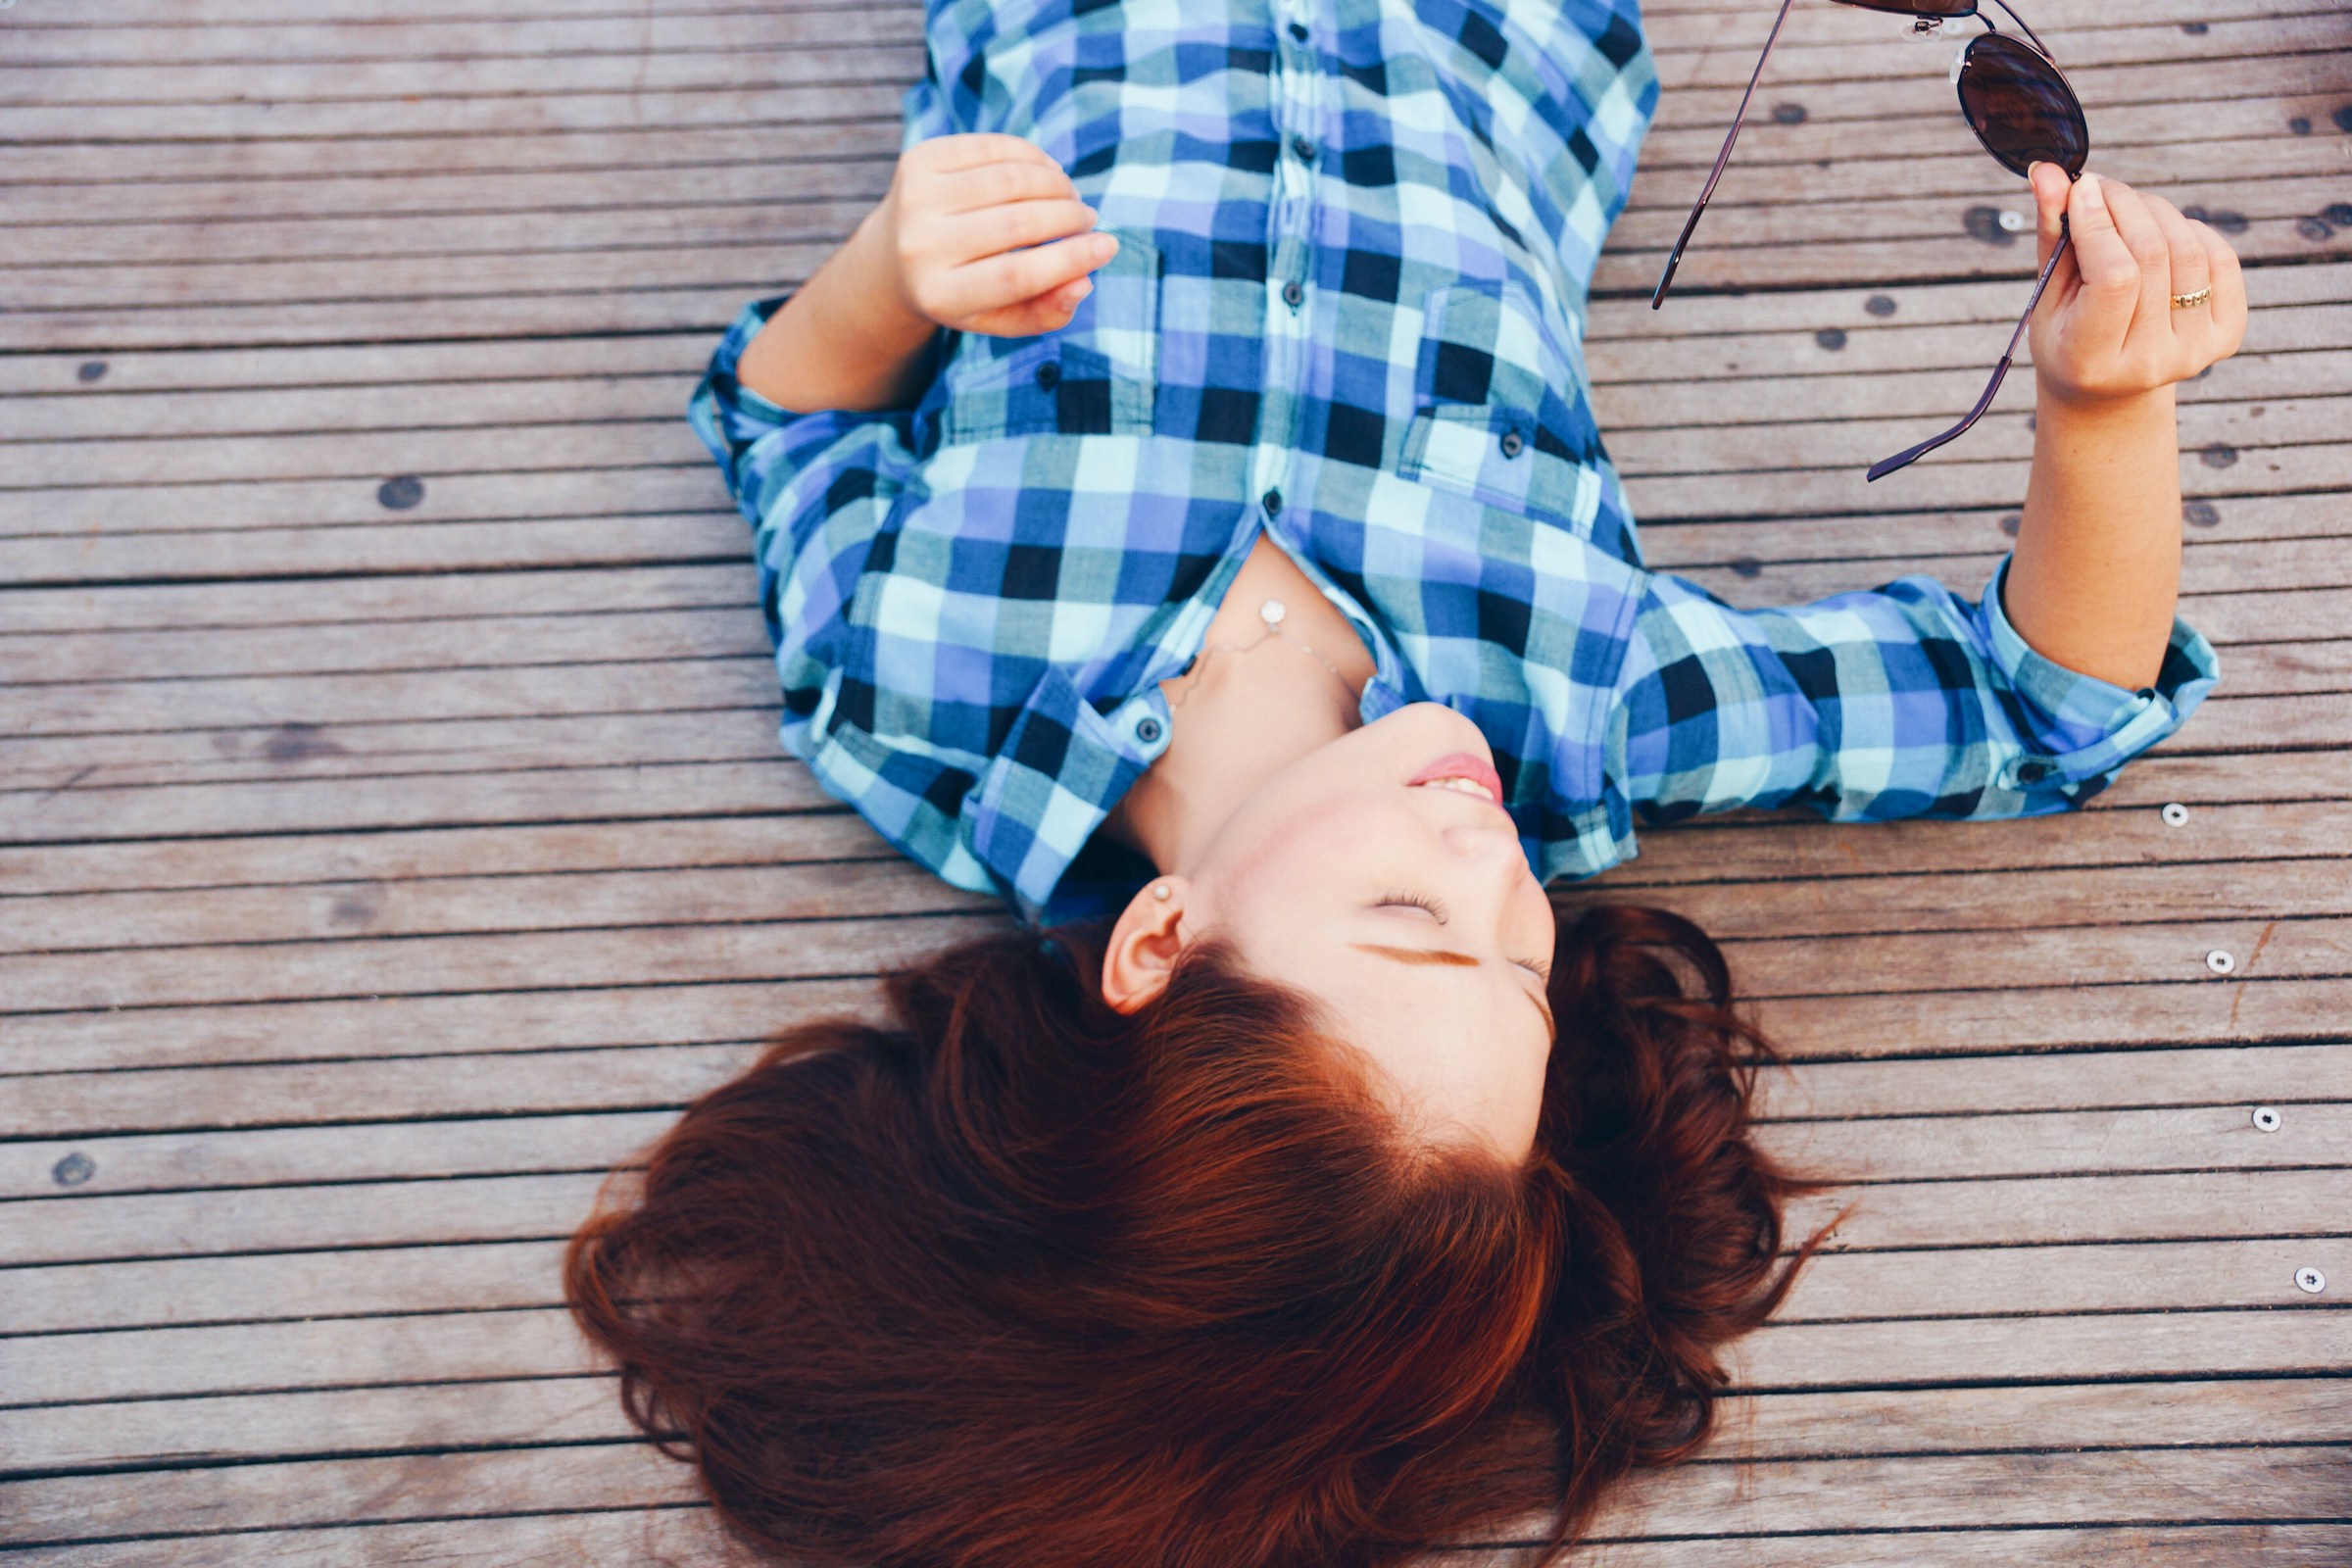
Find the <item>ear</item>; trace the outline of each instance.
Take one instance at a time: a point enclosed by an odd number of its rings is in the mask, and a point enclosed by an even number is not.
[[[1157,997],[1165,987],[1177,957],[1189,939],[1182,928],[1189,888],[1182,878],[1165,876],[1153,879],[1132,899],[1113,927],[1102,962],[1102,991],[1104,1002],[1120,1014],[1133,1014]]]

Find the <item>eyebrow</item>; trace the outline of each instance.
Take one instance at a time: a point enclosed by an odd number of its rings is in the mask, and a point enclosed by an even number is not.
[[[1437,948],[1399,947],[1371,943],[1353,943],[1357,950],[1408,964],[1479,969],[1484,966],[1483,960],[1471,955],[1448,949]],[[1556,1039],[1556,1024],[1547,1001],[1522,987],[1520,992],[1535,1003],[1543,1016],[1547,1032]]]

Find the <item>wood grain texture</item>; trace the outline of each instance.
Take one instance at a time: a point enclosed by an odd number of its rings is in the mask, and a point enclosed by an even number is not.
[[[14,1568],[728,1562],[682,1471],[640,1447],[560,1308],[559,1251],[619,1162],[795,1022],[874,1007],[879,971],[1003,915],[912,869],[781,753],[745,528],[680,416],[718,332],[746,300],[792,287],[884,188],[920,45],[919,10],[812,1],[349,0],[326,14],[283,0],[20,1],[1,25],[0,212],[0,1537]],[[1739,1388],[1702,1458],[1626,1488],[1577,1568],[1914,1568],[2028,1562],[2332,1568],[2352,1558],[2352,18],[2329,0],[2036,0],[2034,16],[2088,105],[2102,171],[2203,208],[2251,264],[2248,350],[2182,391],[2185,615],[2222,649],[2228,680],[2197,720],[2079,813],[2015,822],[1840,825],[1755,811],[1643,834],[1641,858],[1559,899],[1655,902],[1713,929],[1792,1065],[1762,1082],[1763,1142],[1841,1185],[1793,1205],[1790,1240],[1837,1222],[1777,1321],[1737,1348]],[[1971,439],[1881,487],[1858,470],[1967,405],[2023,297],[2031,246],[1975,237],[2022,198],[1951,113],[1944,40],[1844,6],[1797,7],[1670,309],[1646,309],[1658,258],[1714,153],[1769,18],[1749,0],[1657,0],[1644,7],[1666,91],[1585,324],[1590,376],[1652,563],[1743,607],[1812,599],[1920,571],[1975,596],[2007,547],[2030,452],[2031,377],[2020,373]]]

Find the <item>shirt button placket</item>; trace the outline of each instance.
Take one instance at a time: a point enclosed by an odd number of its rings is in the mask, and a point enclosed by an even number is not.
[[[1312,51],[1312,0],[1277,0],[1279,31],[1270,98],[1278,146],[1289,156],[1277,157],[1272,176],[1265,355],[1266,389],[1255,468],[1256,489],[1268,522],[1277,514],[1300,409],[1299,393],[1305,378],[1310,324],[1304,315],[1313,255],[1307,239],[1311,224],[1313,177],[1311,168],[1317,149],[1310,132],[1317,93],[1317,67]]]

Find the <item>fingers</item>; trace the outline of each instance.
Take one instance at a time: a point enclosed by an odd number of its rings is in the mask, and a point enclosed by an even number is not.
[[[1081,277],[1036,298],[971,318],[967,329],[991,335],[1030,336],[1057,330],[1068,324],[1077,307],[1092,290],[1091,280]]]
[[[1119,245],[1112,235],[1097,232],[1076,235],[1049,244],[1004,252],[956,269],[943,280],[942,318],[975,316],[1038,297],[1083,279],[1114,256]]]
[[[939,211],[951,213],[966,213],[1017,202],[1058,199],[1076,200],[1076,186],[1059,167],[1049,160],[1043,163],[1002,162],[973,166],[941,178]]]
[[[956,172],[993,164],[1019,163],[1038,165],[1059,172],[1053,159],[1041,148],[1023,138],[1004,133],[981,132],[953,134],[929,139],[908,150],[902,161],[914,160],[920,167],[934,172]]]
[[[1096,211],[1073,198],[1064,199],[1020,201],[958,215],[942,224],[942,243],[952,265],[964,265],[1007,251],[1086,232],[1096,226]]]
[[[2202,345],[2213,321],[2206,306],[2181,309],[2173,307],[2171,300],[2206,289],[2212,281],[2212,261],[2193,223],[2164,197],[2149,195],[2142,197],[2168,244],[2166,316],[2173,332]]]
[[[2071,333],[2087,353],[2113,356],[2128,336],[2140,298],[2140,270],[2106,202],[2107,181],[2088,172],[2074,183],[2067,214],[2082,288],[2075,304]]]
[[[2200,239],[2206,251],[2214,294],[2208,309],[2220,339],[2218,359],[2234,354],[2242,344],[2247,325],[2248,300],[2238,257],[2226,239],[2208,225],[2199,222]]]
[[[2138,296],[2133,325],[2160,326],[2170,333],[2170,296],[2175,290],[2172,284],[2172,245],[2147,197],[2117,180],[2105,180],[2103,193],[2114,221],[2138,270]]]

